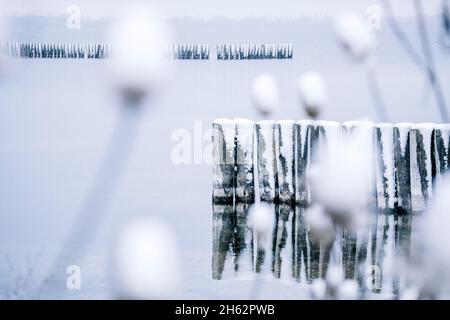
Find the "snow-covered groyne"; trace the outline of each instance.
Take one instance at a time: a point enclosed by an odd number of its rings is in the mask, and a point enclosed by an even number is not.
[[[276,44],[270,43],[272,44],[223,44],[217,45],[217,60],[237,60],[260,59],[293,59],[293,45],[289,43],[284,43]]]
[[[313,165],[321,156],[327,156],[327,147],[331,145],[335,146],[352,136],[362,137],[365,153],[369,155],[367,167],[367,180],[369,184],[367,199],[354,199],[370,207],[385,212],[420,212],[424,210],[435,189],[439,187],[440,177],[448,171],[449,154],[450,124],[421,123],[417,124],[407,123],[374,123],[366,121],[351,121],[341,124],[331,121],[295,120],[265,120],[257,122],[243,119],[217,119],[213,125],[215,132],[213,141],[215,153],[213,202],[221,202],[226,197],[228,202],[252,203],[257,200],[296,205],[307,207],[315,201],[311,189],[310,172]],[[225,127],[229,129],[227,135],[223,131]],[[347,181],[342,181],[343,187]]]
[[[288,43],[274,44],[217,44],[215,55],[210,55],[211,50],[209,44],[201,43],[183,43],[181,44],[172,44],[164,45],[164,51],[165,55],[168,59],[181,60],[209,60],[210,56],[214,57],[218,60],[240,60],[293,59],[293,45]],[[113,51],[113,45],[109,43],[54,43],[32,42],[11,42],[0,42],[0,56],[16,58],[32,58],[87,59],[98,59],[111,58]]]
[[[0,56],[3,56],[15,58],[36,58],[59,59],[101,59],[110,57],[111,53],[111,45],[104,43],[41,43],[33,42],[29,43],[21,42],[8,42],[0,44]]]

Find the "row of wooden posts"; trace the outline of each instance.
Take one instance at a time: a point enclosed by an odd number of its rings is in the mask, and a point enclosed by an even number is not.
[[[293,45],[288,43],[283,43],[279,44],[233,44],[217,45],[217,60],[237,60],[260,59],[293,59]]]
[[[323,143],[336,143],[336,138],[341,139],[357,128],[364,127],[370,131],[369,139],[365,142],[373,152],[373,164],[368,167],[374,169],[370,174],[370,204],[381,210],[391,212],[420,212],[424,210],[448,167],[448,156],[450,132],[450,124],[420,123],[422,124],[404,123],[393,124],[387,123],[376,124],[363,121],[352,121],[341,124],[332,121],[292,120],[275,121],[267,120],[256,122],[244,119],[217,119],[213,124],[213,203],[253,203],[258,196],[263,201],[310,206],[312,198],[308,172],[315,159],[313,155]]]
[[[29,43],[19,42],[8,42],[0,44],[0,56],[4,56],[18,58],[34,58],[65,59],[101,59],[110,57],[111,51],[111,45],[102,43],[41,43],[33,42]]]
[[[19,58],[39,58],[62,59],[99,59],[110,58],[112,55],[112,45],[104,43],[49,43],[27,42],[5,42],[0,44],[0,56]],[[217,45],[217,51],[216,56],[218,60],[266,59],[291,59],[293,56],[293,49],[292,44],[228,44],[224,45]],[[210,56],[210,46],[207,44],[174,44],[164,48],[167,58],[177,60],[209,60]]]

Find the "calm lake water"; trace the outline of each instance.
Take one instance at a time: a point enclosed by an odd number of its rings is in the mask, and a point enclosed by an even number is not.
[[[303,220],[303,210],[274,206],[274,217],[277,221],[273,236],[273,248],[269,250],[263,262],[254,259],[249,231],[244,228],[246,209],[211,205],[212,168],[206,164],[174,164],[170,156],[175,143],[171,138],[175,129],[188,129],[192,134],[194,153],[207,146],[207,142],[194,129],[195,123],[200,123],[203,130],[210,128],[212,121],[219,117],[257,117],[251,106],[248,92],[251,79],[259,72],[272,72],[279,82],[282,106],[274,118],[301,119],[305,114],[299,109],[295,88],[298,75],[304,71],[315,70],[322,72],[328,81],[330,102],[322,118],[340,121],[368,117],[376,120],[365,81],[364,68],[350,62],[342,55],[329,30],[325,28],[320,34],[303,30],[268,32],[266,39],[264,31],[222,33],[215,38],[213,33],[179,33],[179,41],[206,42],[214,47],[216,42],[257,41],[294,43],[294,59],[290,61],[183,61],[177,63],[173,77],[159,96],[149,102],[145,112],[141,115],[130,158],[113,196],[107,199],[108,207],[104,216],[98,217],[92,212],[93,222],[98,218],[98,226],[92,229],[92,239],[86,236],[89,225],[73,229],[73,223],[91,185],[117,122],[121,120],[116,97],[111,87],[105,61],[77,61],[11,60],[3,64],[0,86],[0,194],[0,296],[9,297],[14,283],[25,283],[25,287],[32,287],[46,276],[70,231],[75,235],[69,247],[63,247],[63,259],[56,267],[56,272],[39,295],[43,298],[114,298],[113,287],[114,272],[110,260],[112,244],[121,226],[137,217],[156,216],[168,222],[177,235],[183,283],[177,298],[249,298],[254,283],[247,272],[256,264],[263,270],[263,288],[259,298],[290,299],[306,297],[307,283],[323,274],[329,261],[339,261],[348,276],[359,279],[360,265],[374,263],[383,267],[386,255],[400,258],[408,255],[410,239],[414,234],[414,216],[375,216],[367,238],[343,232],[340,242],[341,255],[330,255],[328,248],[319,248],[312,243]],[[438,121],[434,100],[418,70],[407,59],[396,42],[382,30],[377,60],[381,87],[393,121]],[[65,285],[67,265],[80,265],[82,273],[82,290],[68,290]],[[447,70],[450,65],[449,58],[436,43],[434,47],[441,70]],[[398,278],[381,285],[398,291]],[[442,83],[450,83],[450,73],[441,71]],[[238,211],[237,225],[233,226],[231,215]],[[103,182],[108,184],[108,174]]]

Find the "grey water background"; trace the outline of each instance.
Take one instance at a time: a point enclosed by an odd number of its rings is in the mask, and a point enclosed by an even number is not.
[[[257,118],[249,97],[251,79],[260,72],[271,72],[280,83],[281,107],[274,118],[300,119],[306,117],[299,107],[295,89],[297,77],[303,72],[313,70],[321,72],[327,81],[329,89],[329,103],[323,114],[324,119],[343,121],[366,117],[376,120],[367,86],[363,67],[350,62],[339,48],[332,33],[330,21],[296,20],[216,20],[196,21],[179,19],[174,22],[176,42],[209,43],[213,49],[217,43],[290,42],[294,44],[294,60],[283,61],[177,61],[174,75],[159,98],[149,104],[142,120],[131,159],[116,194],[111,200],[108,215],[102,222],[93,242],[83,251],[75,244],[65,252],[67,258],[54,276],[56,282],[44,288],[40,298],[112,298],[114,271],[109,259],[113,241],[122,226],[135,217],[158,216],[168,222],[177,234],[183,283],[177,298],[248,298],[252,281],[232,279],[218,281],[211,278],[212,239],[211,168],[205,164],[177,165],[171,161],[171,152],[175,142],[170,140],[174,130],[184,128],[193,132],[194,121],[201,121],[205,130],[217,117],[240,117]],[[32,269],[31,286],[45,276],[73,222],[93,178],[118,117],[118,103],[112,91],[105,61],[67,60],[3,60],[0,83],[0,297],[7,297],[11,286]],[[392,121],[439,121],[434,99],[421,72],[411,63],[384,23],[378,33],[377,68],[382,90]],[[23,41],[86,42],[106,40],[106,24],[104,20],[85,23],[80,31],[67,30],[63,18],[22,17],[13,19],[10,40]],[[439,21],[436,17],[428,19],[439,75],[448,101],[450,54],[439,45]],[[305,298],[305,289],[280,280],[266,283],[261,298]],[[66,267],[73,264],[80,265],[82,273],[82,290],[66,289]],[[402,20],[402,24],[418,48],[416,27],[411,20]],[[84,257],[80,262],[70,259],[80,254]],[[76,230],[82,237],[84,230]]]

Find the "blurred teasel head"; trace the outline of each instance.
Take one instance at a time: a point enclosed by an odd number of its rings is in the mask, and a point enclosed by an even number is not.
[[[371,55],[376,46],[376,38],[374,33],[358,15],[352,14],[345,14],[338,17],[335,23],[335,32],[339,42],[345,51],[356,61],[364,61]]]
[[[306,218],[307,224],[311,233],[312,237],[317,244],[327,245],[331,244],[335,239],[335,231],[333,222],[329,215],[327,215],[323,207],[319,204],[315,204],[306,210]]]
[[[110,41],[113,45],[112,52],[112,58],[109,62],[115,88],[119,91],[120,95],[128,101],[134,102],[139,101],[143,98],[154,95],[163,84],[170,70],[170,62],[165,53],[164,46],[171,43],[171,36],[168,27],[162,18],[153,8],[144,5],[132,8],[126,11],[120,19],[110,28]]]
[[[273,227],[274,221],[274,212],[271,206],[263,203],[259,203],[252,206],[249,211],[248,224],[249,228],[251,228],[256,235],[258,242],[258,246],[262,246],[267,240],[271,238],[272,234]]]
[[[450,268],[450,247],[448,244],[450,240],[450,234],[448,230],[450,223],[449,207],[450,203],[448,196],[450,192],[450,175],[446,174],[439,185],[427,211],[418,225],[419,236],[413,238],[413,246],[417,248],[411,258],[408,268],[409,273],[410,285],[417,290],[417,296],[421,299],[435,299],[441,296],[450,289],[450,276],[448,272]]]
[[[251,97],[254,105],[257,110],[263,117],[268,118],[279,108],[279,102],[280,98],[279,89],[276,81],[272,75],[267,73],[263,73],[256,76],[253,81],[251,87]]]
[[[355,213],[361,213],[363,208],[367,205],[370,192],[371,153],[370,153],[373,124],[361,121],[359,124],[360,129],[355,129],[353,135],[341,143],[333,144],[335,143],[328,144],[326,149],[311,169],[310,174],[312,193],[314,197],[313,201],[323,206],[327,214],[332,218],[334,223],[346,227],[352,227],[359,222]]]
[[[314,72],[309,72],[301,75],[299,79],[297,88],[299,96],[306,113],[309,117],[313,119],[317,119],[327,101],[327,88],[324,80],[320,73]]]
[[[179,287],[180,277],[178,266],[178,254],[174,235],[171,229],[165,224],[160,221],[149,219],[143,219],[132,222],[126,226],[119,236],[114,258],[118,280],[118,291],[120,298],[131,299],[160,299],[169,298],[175,296]]]

